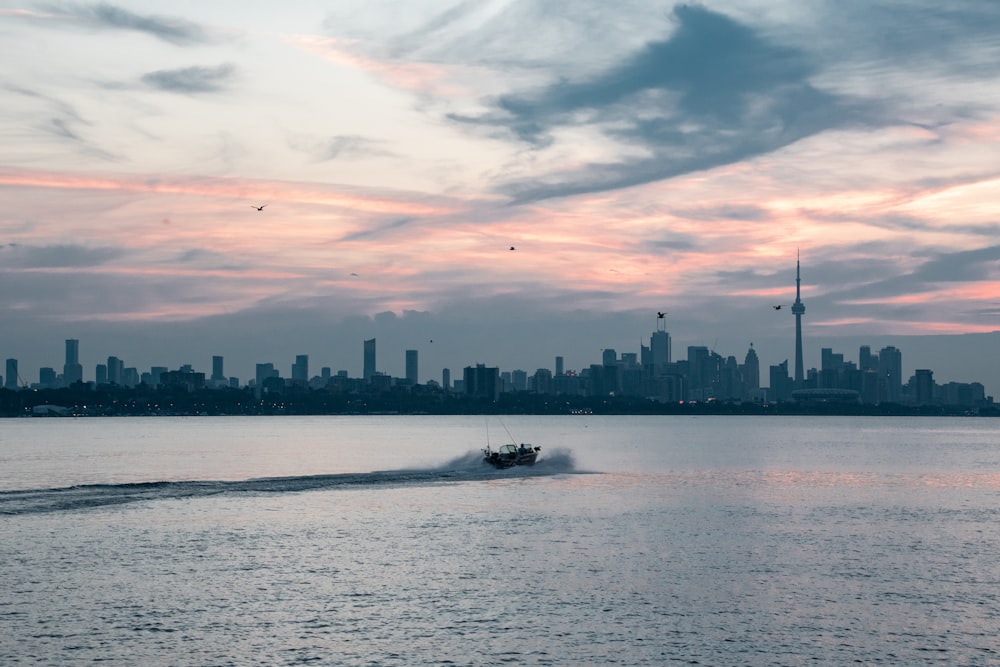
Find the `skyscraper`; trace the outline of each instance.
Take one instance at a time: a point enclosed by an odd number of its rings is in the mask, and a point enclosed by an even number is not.
[[[122,385],[122,376],[124,368],[124,361],[114,356],[109,356],[107,360],[107,368],[108,380],[109,384]]]
[[[792,313],[795,315],[796,333],[795,368],[794,386],[798,389],[802,387],[804,379],[801,322],[801,318],[805,311],[805,307],[800,298],[800,263],[797,256],[796,279],[796,299],[791,309]]]
[[[898,403],[901,397],[902,385],[902,368],[901,351],[893,346],[888,346],[881,349],[878,356],[879,364],[880,399],[885,402]]]
[[[363,375],[363,380],[370,383],[376,372],[376,338],[364,340]]]
[[[296,355],[296,359],[292,367],[292,381],[298,384],[307,384],[309,379],[308,364],[308,355]]]
[[[410,385],[414,385],[418,384],[418,350],[405,350],[405,376],[407,381]]]
[[[213,372],[212,370],[211,381],[215,383],[223,382],[226,379],[224,373],[224,357],[222,356],[216,355],[212,357]]]
[[[653,367],[657,371],[662,371],[665,366],[671,362],[671,342],[669,333],[661,329],[652,334],[650,340],[650,348]]]
[[[758,390],[760,385],[759,360],[752,343],[746,355],[742,369],[742,374],[743,380],[748,390]]]
[[[82,366],[79,362],[79,340],[75,339],[67,339],[65,342],[66,349],[65,354],[65,362],[63,372],[63,383],[68,386],[76,382],[82,381],[83,370]]]
[[[11,358],[6,359],[6,372],[4,388],[14,390],[18,388],[18,363],[17,359]]]

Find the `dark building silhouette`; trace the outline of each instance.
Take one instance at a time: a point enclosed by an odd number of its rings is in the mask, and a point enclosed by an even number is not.
[[[376,372],[376,338],[364,340],[363,373],[363,380],[370,383]]]
[[[413,349],[405,350],[405,379],[411,386],[419,384],[418,377],[418,351]]]
[[[18,363],[17,359],[11,358],[6,359],[6,373],[4,385],[5,389],[15,390],[19,388],[18,381]]]
[[[212,383],[223,383],[226,379],[224,373],[224,360],[223,356],[217,356],[212,356],[212,364],[213,368],[211,378]]]
[[[794,382],[796,388],[802,388],[804,380],[803,355],[801,320],[802,316],[805,312],[805,307],[800,298],[800,263],[797,257],[796,274],[796,299],[792,306],[791,310],[795,317],[795,331],[796,335],[795,360],[795,375]]]
[[[72,385],[73,383],[82,381],[83,375],[83,368],[79,361],[79,340],[75,339],[67,339],[65,342],[65,361],[63,371],[63,381],[65,385]]]
[[[888,346],[880,350],[878,357],[879,361],[880,391],[880,402],[900,403],[902,390],[902,364],[901,351],[893,346]]]
[[[499,367],[487,367],[483,364],[476,364],[475,368],[470,366],[464,368],[463,377],[463,385],[465,393],[470,396],[496,401],[499,397],[500,384]]]

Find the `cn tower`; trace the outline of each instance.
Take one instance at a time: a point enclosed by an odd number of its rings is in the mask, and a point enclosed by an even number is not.
[[[795,362],[795,372],[794,383],[797,388],[801,388],[804,380],[803,367],[802,335],[801,320],[802,316],[805,312],[805,307],[800,298],[800,263],[797,253],[796,278],[796,299],[790,311],[795,315],[796,337]]]

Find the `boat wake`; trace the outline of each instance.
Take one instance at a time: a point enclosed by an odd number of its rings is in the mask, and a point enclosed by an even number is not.
[[[82,510],[149,501],[193,498],[218,495],[293,493],[326,489],[407,485],[422,485],[487,480],[510,477],[533,477],[577,473],[570,451],[557,449],[548,453],[532,466],[520,466],[499,471],[484,462],[481,452],[469,452],[441,465],[428,468],[406,469],[360,473],[348,473],[250,479],[237,481],[164,481],[110,484],[95,484],[43,489],[0,491],[0,515],[17,515]]]

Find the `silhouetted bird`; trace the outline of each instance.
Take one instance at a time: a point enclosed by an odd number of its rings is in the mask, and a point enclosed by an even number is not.
[[[663,319],[667,313],[665,312],[658,312],[657,315],[659,319]]]
[[[515,247],[514,246],[510,246],[510,251],[514,251],[515,249]]]
[[[776,305],[772,307],[776,310],[780,310],[782,307],[782,305]]]
[[[254,208],[259,211],[262,211],[264,207],[265,207],[269,204],[266,203],[259,206],[255,205],[250,205]]]

